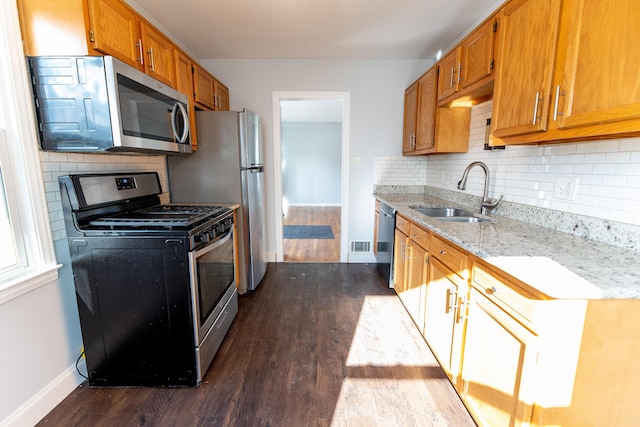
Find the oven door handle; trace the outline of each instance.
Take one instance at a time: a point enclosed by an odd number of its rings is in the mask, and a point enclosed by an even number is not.
[[[221,246],[230,240],[234,230],[230,230],[226,235],[219,239],[214,240],[202,248],[194,252],[196,258],[200,257],[213,250]]]

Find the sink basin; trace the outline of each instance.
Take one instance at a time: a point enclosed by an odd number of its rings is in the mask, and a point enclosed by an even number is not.
[[[448,222],[464,222],[469,223],[486,222],[490,222],[489,220],[481,218],[475,217],[455,216],[451,216],[453,217],[434,217],[434,220],[435,219]]]
[[[478,223],[476,222],[490,222],[490,220],[485,219],[474,216],[471,212],[463,209],[448,207],[434,207],[414,206],[410,206],[410,208],[420,213],[438,220],[449,222]]]
[[[473,214],[466,210],[457,208],[447,207],[432,207],[414,206],[410,206],[410,208],[415,210],[420,213],[430,217],[462,217],[473,218]]]

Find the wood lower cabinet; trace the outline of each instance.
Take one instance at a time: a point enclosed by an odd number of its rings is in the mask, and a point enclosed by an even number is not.
[[[423,335],[434,354],[454,385],[457,383],[459,377],[462,346],[462,338],[464,314],[464,304],[468,287],[465,281],[461,279],[436,258],[432,256],[429,263],[428,276],[426,287]]]
[[[423,304],[425,296],[425,288],[427,280],[428,248],[429,233],[414,224],[411,224],[409,230],[409,245],[407,249],[407,272],[405,288],[400,297],[405,307],[417,326],[421,328],[424,322],[423,315],[424,311]]]
[[[380,207],[380,201],[376,199],[375,203],[374,222],[373,248],[374,257],[375,256],[377,256],[378,250],[378,241],[379,229]]]
[[[468,318],[462,368],[460,394],[480,426],[515,426],[528,425],[531,420],[533,404],[533,384],[535,380],[537,352],[535,335],[512,317],[472,287],[470,292]]]
[[[396,228],[394,234],[394,249],[393,272],[393,278],[394,290],[398,296],[402,298],[402,296],[406,289],[407,265],[407,259],[409,240],[407,235],[400,229]]]

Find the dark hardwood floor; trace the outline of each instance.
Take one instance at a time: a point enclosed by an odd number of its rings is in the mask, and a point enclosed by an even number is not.
[[[239,298],[239,312],[200,388],[129,388],[107,389],[79,387],[40,422],[42,426],[383,426],[474,426],[473,421],[393,291],[386,288],[374,265],[323,263],[282,263],[269,265],[266,277],[256,292]]]

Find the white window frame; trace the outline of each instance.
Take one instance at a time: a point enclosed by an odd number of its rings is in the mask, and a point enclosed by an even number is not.
[[[23,250],[19,257],[19,267],[0,275],[0,305],[34,289],[57,280],[59,266],[56,260],[51,231],[39,154],[33,109],[31,105],[31,92],[25,58],[23,50],[16,2],[2,1],[0,5],[0,128],[5,130],[6,144],[1,158],[5,189],[13,221],[18,223],[15,229],[17,244],[22,246]]]

